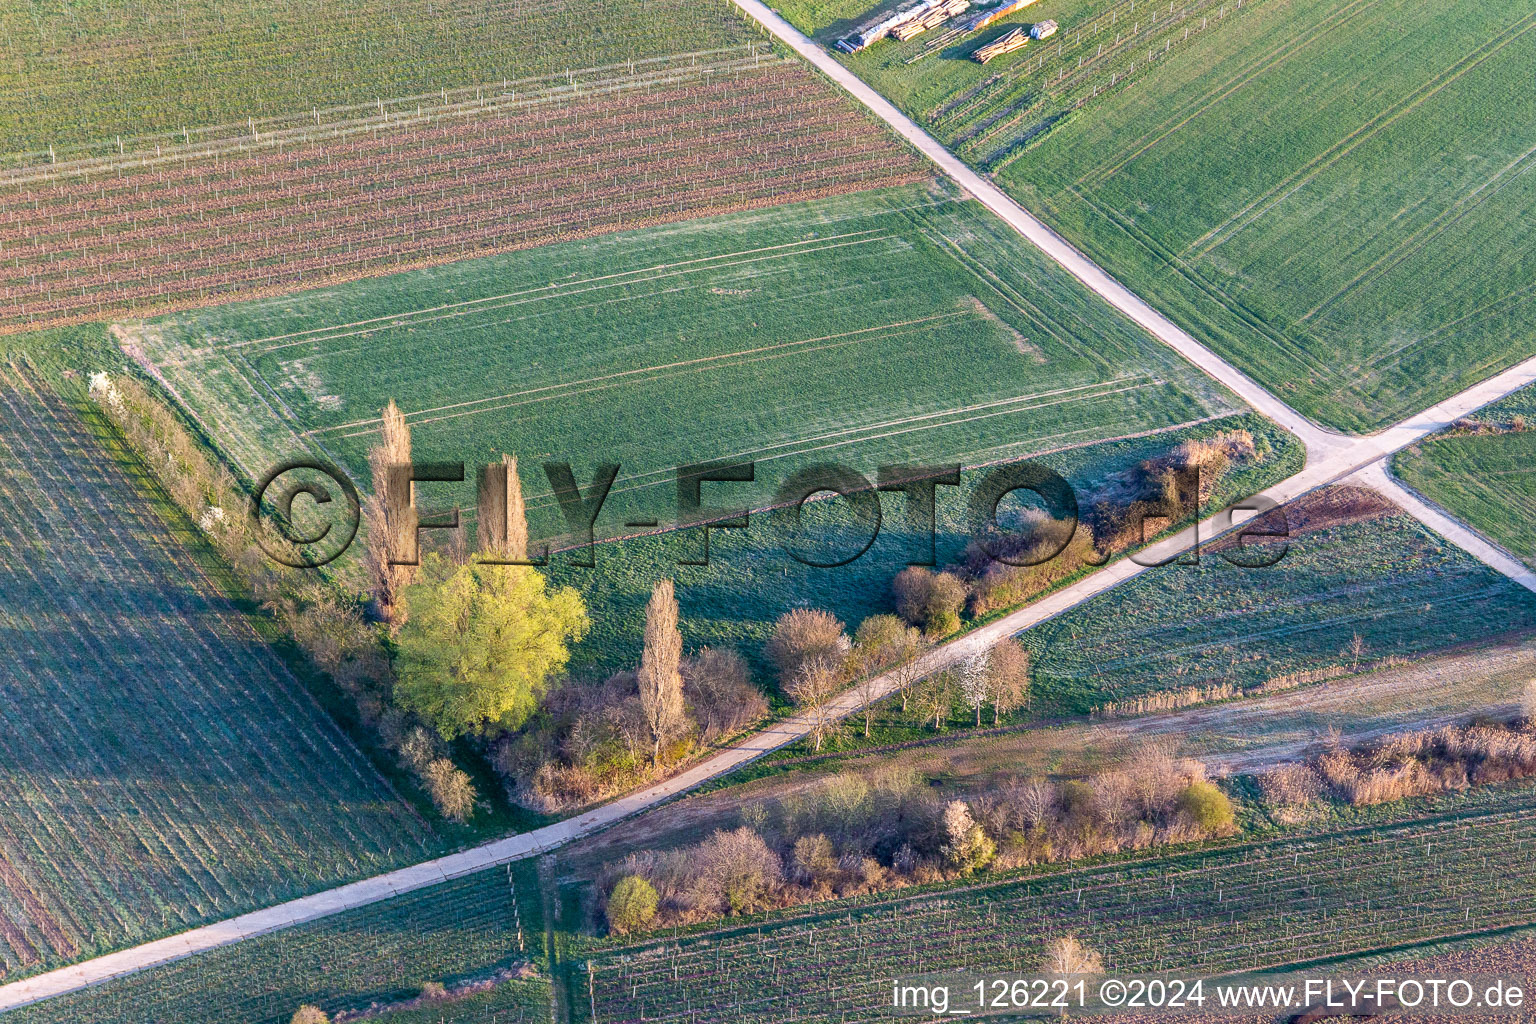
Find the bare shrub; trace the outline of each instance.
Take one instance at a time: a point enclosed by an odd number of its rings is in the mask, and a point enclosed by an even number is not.
[[[813,884],[829,881],[838,869],[838,862],[831,842],[825,834],[818,833],[813,835],[802,836],[794,842],[792,861],[800,881]]]
[[[960,578],[948,572],[934,573],[926,568],[913,566],[904,570],[893,579],[892,587],[898,614],[911,625],[920,626],[929,637],[946,636],[960,627],[959,613],[964,607],[967,597],[967,587]]]
[[[1511,781],[1536,776],[1536,733],[1527,721],[1506,723],[1490,722],[1447,726],[1434,730],[1418,730],[1385,737],[1347,750],[1336,740],[1310,764],[1335,799],[1356,805],[1369,805],[1464,789],[1469,786]]]
[[[828,612],[818,609],[795,609],[780,615],[764,651],[779,670],[781,680],[787,685],[800,674],[803,666],[813,660],[818,660],[835,672],[840,671],[852,645],[844,630],[842,622]]]
[[[1305,764],[1289,764],[1275,767],[1259,776],[1258,783],[1261,794],[1266,803],[1278,806],[1295,807],[1307,806],[1323,795],[1324,783],[1316,770]]]
[[[422,782],[438,813],[452,821],[460,823],[467,822],[474,814],[476,794],[468,775],[446,758],[440,758],[430,762],[421,773]]]
[[[987,866],[996,855],[996,846],[980,825],[975,822],[968,807],[963,801],[955,800],[946,805],[943,815],[944,843],[941,852],[950,866],[963,874],[968,874]]]
[[[700,903],[713,904],[718,913],[745,914],[765,907],[772,892],[781,881],[782,867],[779,858],[755,831],[744,827],[732,831],[719,830],[697,849]]]
[[[1031,552],[1027,548],[1040,545],[1039,540],[1017,551],[1005,544],[1000,551],[1009,558],[1008,562],[995,559],[976,542],[969,545],[963,558],[964,572],[971,582],[971,613],[979,617],[994,611],[1023,604],[1088,565],[1100,564],[1090,529],[1084,524],[1077,528],[1065,547],[1053,557],[1032,565],[1014,564],[1048,552]],[[995,543],[992,550],[999,550]]]
[[[1086,946],[1075,935],[1066,935],[1054,939],[1048,944],[1043,969],[1048,973],[1065,975],[1088,974],[1098,974],[1103,972],[1102,958],[1098,952]]]
[[[766,716],[769,710],[766,700],[751,680],[750,671],[741,656],[732,649],[706,647],[682,661],[681,668],[685,695],[700,725],[702,742],[709,743],[740,731]]]

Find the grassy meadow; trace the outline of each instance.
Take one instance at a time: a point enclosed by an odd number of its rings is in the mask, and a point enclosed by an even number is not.
[[[265,300],[240,303],[115,328],[160,371],[247,476],[259,478],[279,455],[305,450],[332,458],[367,485],[366,453],[379,437],[379,408],[394,398],[408,417],[417,457],[484,464],[507,452],[518,456],[534,534],[548,537],[561,523],[541,461],[569,459],[583,487],[598,462],[622,467],[598,524],[600,536],[624,534],[630,520],[674,518],[676,466],[711,460],[756,460],[758,481],[750,486],[705,485],[705,502],[762,507],[792,471],[837,460],[872,478],[879,464],[931,461],[981,464],[1239,412],[1238,402],[1100,303],[977,205],[926,186],[910,186],[571,242]],[[472,486],[424,488],[466,508],[474,505]]]
[[[862,560],[837,570],[807,569],[784,554],[784,515],[758,515],[750,531],[713,533],[716,571],[677,565],[700,551],[697,532],[665,533],[676,514],[676,466],[712,460],[756,460],[755,483],[703,485],[704,505],[765,508],[791,473],[818,463],[840,461],[873,480],[880,465],[961,463],[968,467],[1040,455],[1086,489],[1187,437],[1241,426],[1264,438],[1269,457],[1230,484],[1255,489],[1297,468],[1290,439],[1084,291],[980,207],[935,186],[913,186],[610,236],[114,327],[117,338],[156,369],[233,463],[254,479],[283,456],[306,453],[332,459],[367,486],[366,452],[378,439],[378,409],[394,397],[412,425],[415,457],[467,462],[469,482],[422,486],[423,508],[459,507],[467,524],[474,519],[473,466],[515,453],[536,538],[556,536],[563,526],[541,461],[569,459],[583,488],[599,462],[622,467],[595,528],[599,538],[630,538],[600,551],[595,572],[555,555],[553,575],[583,588],[594,611],[594,634],[575,652],[577,669],[607,670],[628,663],[643,594],[660,574],[679,577],[689,644],[761,639],[771,619],[796,603],[830,606],[851,623],[884,606],[888,579],[919,552],[905,530],[904,498],[885,495],[882,537]],[[963,548],[963,488],[941,488],[940,562]]]
[[[1220,698],[1222,686],[1275,689],[1350,672],[1390,657],[1408,659],[1451,646],[1476,643],[1536,629],[1536,596],[1441,539],[1370,492],[1336,487],[1287,510],[1292,535],[1285,556],[1271,568],[1237,568],[1207,550],[1198,565],[1157,568],[1021,636],[1034,653],[1034,691],[1044,712],[1081,714],[1103,704],[1193,687]]]
[[[420,860],[445,845],[411,805],[398,795],[302,687],[237,606],[210,581],[191,547],[202,543],[189,524],[168,525],[134,462],[111,449],[112,433],[99,418],[62,400],[36,370],[0,363],[0,502],[9,511],[0,523],[0,648],[8,652],[0,676],[0,977],[9,980]]]
[[[117,151],[116,139],[189,130],[195,142],[200,127],[309,112],[330,107],[575,71],[655,57],[743,44],[760,37],[727,3],[651,0],[645,7],[574,0],[516,8],[485,0],[188,0],[172,4],[140,0],[108,4],[72,4],[61,0],[0,6],[0,26],[9,56],[0,78],[0,154],[32,152],[48,162],[48,150],[98,142],[97,156]]]
[[[1402,451],[1393,460],[1393,471],[1397,477],[1462,520],[1470,524],[1529,564],[1536,565],[1536,434],[1529,429],[1507,430],[1517,416],[1536,423],[1536,392],[1526,389],[1480,411],[1474,418],[1481,422],[1499,424],[1507,432],[1482,434],[1454,432],[1433,436]]]
[[[200,1024],[287,1024],[300,1004],[318,1005],[330,1013],[368,1011],[373,1005],[395,1005],[411,999],[430,981],[452,989],[523,961],[537,968],[535,977],[506,979],[483,993],[369,1016],[381,1024],[535,1024],[552,1019],[545,930],[534,863],[525,860],[508,868],[496,868],[319,921],[257,938],[8,1013],[19,1024],[69,1021],[73,1024],[160,1024],[171,1021],[196,1021]]]
[[[1521,5],[1338,0],[1092,4],[1044,0],[1012,18],[1021,23],[1053,17],[1064,26],[1058,38],[981,65],[967,59],[970,40],[936,46],[937,30],[903,44],[885,40],[846,61],[926,127],[1163,312],[1316,421],[1345,430],[1368,431],[1394,421],[1531,354],[1536,318],[1531,289],[1536,253],[1524,228],[1536,203],[1536,179],[1529,174],[1536,148],[1536,98],[1522,82],[1536,54],[1536,15]],[[873,5],[786,0],[781,9],[802,28],[829,42]]]

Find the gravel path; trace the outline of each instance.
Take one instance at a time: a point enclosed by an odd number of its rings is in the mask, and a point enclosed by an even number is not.
[[[1536,357],[1528,360],[1374,435],[1357,439],[1327,431],[1308,420],[1162,316],[995,187],[976,174],[850,72],[758,0],[734,0],[740,8],[858,99],[976,198],[1110,304],[1305,442],[1309,456],[1305,469],[1261,493],[1281,504],[1350,476],[1402,448],[1450,425],[1453,421],[1536,380]],[[563,845],[657,805],[810,733],[811,721],[799,716],[781,721],[673,777],[565,821],[448,856],[1,986],[0,1012],[79,989],[169,961],[376,902]],[[933,650],[923,660],[922,669],[935,672],[1099,595],[1153,566],[1233,528],[1233,513],[1228,510],[1161,540],[1132,559],[1120,560],[1043,599]],[[1457,524],[1414,499],[1420,509],[1403,506],[1437,531]],[[1461,526],[1450,539],[1482,558],[1472,543],[1488,544]],[[851,691],[833,703],[834,715],[848,715],[862,705]],[[878,681],[876,697],[887,695],[896,683],[889,675]]]

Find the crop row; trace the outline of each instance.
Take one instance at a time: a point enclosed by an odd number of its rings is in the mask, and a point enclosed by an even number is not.
[[[1048,939],[1071,932],[1103,954],[1106,970],[1123,972],[1179,971],[1213,973],[1291,963],[1435,937],[1526,923],[1536,918],[1536,813],[1522,797],[1516,809],[1480,816],[1166,859],[1148,864],[1086,870],[853,906],[837,911],[675,940],[590,951],[588,974],[576,974],[578,1019],[613,1024],[646,1020],[883,1020],[882,1004],[892,977],[956,969],[1027,972],[1040,969]]]
[[[214,594],[79,420],[27,372],[13,367],[0,374],[1,501],[10,512],[0,530],[0,547],[13,553],[0,584],[0,640],[13,657],[0,671],[0,928],[0,969],[8,974],[109,949],[384,868],[432,851],[431,836],[301,690],[232,606]]]
[[[0,326],[68,322],[85,318],[143,313],[248,292],[307,285],[476,253],[527,247],[570,236],[915,180],[921,176],[915,163],[801,67],[776,61],[742,66],[707,80],[614,99],[580,101],[471,122],[385,132],[288,150],[19,188],[0,208]]]
[[[0,29],[14,58],[0,72],[0,155],[10,166],[38,166],[81,153],[102,155],[158,133],[199,135],[202,128],[278,119],[300,112],[513,79],[745,43],[754,35],[726,0],[649,0],[643,7],[589,0],[534,4],[505,0],[189,0],[169,6],[144,0],[81,8],[0,10]]]
[[[1191,37],[1219,26],[1263,0],[1186,0],[1164,5],[1154,0],[1122,0],[1106,12],[1036,49],[1027,48],[1019,61],[928,111],[927,122],[964,157],[994,170],[1019,157],[1026,146],[1065,114],[1132,82],[1138,72],[1158,63]]]
[[[548,1022],[551,1007],[538,890],[531,861],[497,868],[318,921],[271,933],[8,1013],[7,1024],[40,1024],[68,1019],[73,1024],[162,1024],[169,1021],[196,1021],[200,1024],[288,1024],[299,1004],[317,1004],[331,1013],[368,1011],[372,1007],[412,999],[426,982],[456,984],[489,977],[494,970],[527,961],[540,968],[540,975],[503,981],[487,994],[462,1002],[429,1003],[414,1014],[388,1018],[437,1024],[441,1020],[494,1024]]]

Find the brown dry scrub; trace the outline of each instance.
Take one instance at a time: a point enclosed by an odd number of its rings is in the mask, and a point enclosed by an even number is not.
[[[1061,540],[1051,540],[1048,521],[1038,520],[1040,528],[1024,539],[988,538],[991,553],[974,541],[967,549],[958,570],[968,585],[971,615],[977,617],[1022,604],[1085,569],[1101,566],[1111,557],[1147,540],[1171,522],[1194,516],[1198,502],[1207,501],[1224,474],[1232,467],[1259,458],[1260,452],[1250,431],[1233,429],[1205,438],[1187,439],[1166,452],[1112,478],[1088,500],[1077,529],[1055,556],[1046,558]],[[1036,565],[1013,564],[1041,560]]]
[[[961,877],[979,870],[1004,870],[1227,835],[1233,831],[1230,803],[1205,777],[1203,764],[1176,758],[1159,746],[1148,746],[1126,770],[1058,783],[1037,778],[1009,780],[964,803],[936,793],[910,771],[894,768],[869,777],[850,774],[829,777],[777,799],[742,808],[740,825],[697,845],[639,852],[604,867],[595,882],[594,922],[602,916],[602,902],[622,877],[637,876],[652,885],[659,897],[655,927],[695,923],[754,909],[778,908]],[[741,879],[742,892],[732,899],[721,878]],[[738,866],[734,871],[719,866],[722,858]]]
[[[1290,537],[1353,524],[1372,521],[1402,513],[1391,501],[1371,489],[1342,485],[1334,485],[1308,494],[1286,505],[1281,509],[1258,516],[1252,521],[1255,527],[1278,529],[1282,524]],[[1206,549],[1213,553],[1229,549],[1237,544],[1237,538],[1230,534],[1211,543]]]
[[[1350,749],[1333,746],[1306,763],[1284,766],[1259,777],[1260,790],[1267,802],[1280,807],[1300,807],[1326,796],[1358,807],[1422,796],[1464,790],[1472,786],[1501,783],[1536,776],[1536,727],[1529,719],[1516,722],[1455,725],[1394,735]]]

